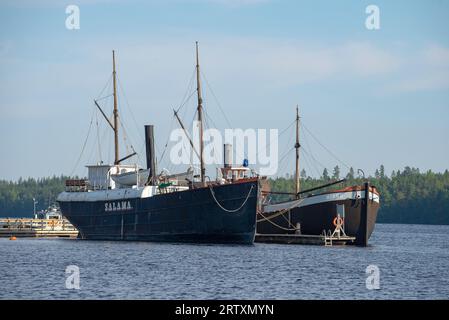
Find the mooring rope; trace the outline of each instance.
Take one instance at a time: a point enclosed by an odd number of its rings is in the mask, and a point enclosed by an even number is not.
[[[293,225],[289,219],[288,219],[283,215],[280,216],[290,225],[288,226],[290,226],[296,230],[300,229],[301,228],[297,228],[295,225]]]
[[[254,185],[252,185],[246,197],[246,198],[240,207],[236,209],[232,209],[234,210],[224,208],[218,201],[213,190],[212,186],[209,186],[210,191],[213,198],[217,205],[223,210],[227,212],[232,213],[236,212],[243,208],[243,207],[246,203],[247,202],[254,187]]]
[[[286,231],[296,231],[300,229],[298,228],[286,228],[281,226],[270,220],[271,218],[272,217],[268,218],[267,218],[264,216],[259,211],[259,214],[263,217],[265,218],[263,219],[257,220],[257,222],[265,220],[267,221],[278,228],[279,228]]]
[[[304,199],[300,199],[296,201],[295,200],[293,205],[292,205],[288,208],[282,210],[268,217],[264,216],[261,211],[257,212],[262,216],[262,219],[259,219],[255,221],[257,222],[268,221],[268,222],[277,227],[283,230],[288,231],[296,231],[300,229],[291,224],[291,222],[286,219],[283,215],[285,213],[300,204]],[[289,225],[293,227],[291,229],[283,227],[279,225],[272,221],[270,220],[281,215],[289,224]]]
[[[258,222],[270,219],[272,219],[280,215],[281,215],[290,210],[304,201],[304,199],[300,199],[295,201],[294,202],[289,208],[283,209],[277,212],[271,216],[267,217],[263,216],[260,211],[259,213],[264,217],[264,219],[260,219],[256,221]]]

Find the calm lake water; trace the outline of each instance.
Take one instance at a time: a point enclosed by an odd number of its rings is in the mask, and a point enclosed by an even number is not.
[[[368,248],[259,244],[251,246],[162,244],[137,242],[108,242],[61,239],[19,239],[15,242],[4,238],[0,239],[0,299],[449,299],[449,226],[395,225],[377,224]],[[366,269],[369,264],[378,266],[380,273],[380,290],[370,290],[366,288]],[[66,289],[66,269],[67,265],[77,265],[80,271],[80,290]]]

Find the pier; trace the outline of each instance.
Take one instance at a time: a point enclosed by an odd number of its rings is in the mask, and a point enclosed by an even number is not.
[[[321,245],[326,246],[339,245],[354,244],[356,239],[355,237],[346,236],[346,235],[337,236],[330,234],[314,235],[292,234],[256,234],[255,239],[255,243],[265,243],[288,244],[311,245]]]
[[[0,221],[0,237],[60,237],[73,238],[78,236],[78,231],[67,219],[41,219],[19,218],[2,218]]]

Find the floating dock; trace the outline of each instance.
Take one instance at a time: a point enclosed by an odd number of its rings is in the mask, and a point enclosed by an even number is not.
[[[0,220],[0,237],[57,237],[74,238],[78,236],[78,231],[67,219],[40,219],[18,218],[4,218]]]
[[[322,245],[326,246],[339,245],[354,244],[356,239],[355,237],[350,237],[345,235],[339,236],[321,234],[323,235],[314,235],[292,234],[256,234],[255,239],[255,243],[265,243],[288,244],[313,245]]]

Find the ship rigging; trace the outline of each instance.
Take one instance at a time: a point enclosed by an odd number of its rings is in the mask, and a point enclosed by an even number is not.
[[[196,176],[191,168],[184,172],[172,174],[165,172],[157,173],[157,162],[155,148],[154,125],[145,125],[145,140],[147,169],[140,169],[137,164],[122,164],[136,154],[135,150],[122,158],[119,153],[119,111],[118,106],[115,50],[113,53],[113,121],[110,121],[97,99],[93,102],[114,133],[114,164],[105,164],[101,161],[94,165],[88,165],[88,179],[72,179],[66,181],[66,191],[59,194],[57,200],[65,217],[79,230],[81,238],[97,240],[130,240],[184,242],[233,243],[251,244],[254,240],[256,225],[256,212],[259,205],[259,186],[261,179],[257,176],[250,176],[248,169],[234,168],[224,161],[223,173],[230,171],[244,174],[217,177],[216,181],[206,181],[205,166],[203,156],[204,151],[203,130],[203,105],[201,93],[200,68],[198,46],[196,42],[197,110],[200,131],[199,142],[200,173]],[[183,126],[175,111],[175,116]]]

